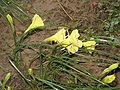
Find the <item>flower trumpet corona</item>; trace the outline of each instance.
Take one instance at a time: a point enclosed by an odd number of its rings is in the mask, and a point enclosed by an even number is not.
[[[62,41],[67,37],[65,36],[66,30],[63,28],[61,29],[54,35],[44,40],[47,41],[54,41],[58,43],[64,42]]]
[[[25,32],[25,33],[32,30],[37,28],[41,28],[44,27],[44,24],[42,19],[39,15],[35,14],[32,20],[32,22]]]

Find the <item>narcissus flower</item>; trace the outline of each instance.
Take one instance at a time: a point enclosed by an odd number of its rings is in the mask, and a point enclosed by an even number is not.
[[[6,14],[8,15],[6,16],[10,24],[13,24],[13,20],[10,14]]]
[[[77,38],[80,36],[77,29],[75,29],[75,31],[74,29],[70,35],[69,35],[67,39],[66,39],[61,43],[64,45],[62,45],[64,48],[65,46],[68,51],[69,52],[73,53],[73,54],[78,51],[78,48],[82,47],[82,41]]]
[[[63,28],[54,35],[44,40],[47,41],[54,41],[61,45],[68,50],[68,52],[72,53],[73,54],[78,51],[78,48],[82,47],[82,41],[77,38],[80,36],[77,29],[73,30],[71,34],[69,36],[67,35],[68,36],[65,35],[67,31],[68,30],[66,30]]]
[[[54,35],[44,40],[47,41],[54,41],[58,43],[64,42],[62,41],[67,37],[65,36],[66,30],[63,28],[61,29]]]
[[[114,73],[113,75],[109,75],[102,79],[102,82],[107,83],[105,84],[109,84],[112,83],[115,79],[116,77]]]
[[[113,70],[118,68],[119,67],[119,63],[115,63],[111,65],[102,72],[102,76],[103,75],[112,71]]]
[[[39,15],[35,14],[32,20],[32,22],[25,32],[25,33],[29,31],[37,28],[41,28],[45,26],[44,25],[43,21]]]
[[[96,42],[93,40],[85,42],[84,42],[81,44],[89,50],[95,50],[95,48]],[[90,52],[91,54],[91,51]]]

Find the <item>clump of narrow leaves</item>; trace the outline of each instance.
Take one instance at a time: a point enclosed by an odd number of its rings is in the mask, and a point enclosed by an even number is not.
[[[28,27],[20,37],[17,37],[16,32],[14,28],[13,21],[12,17],[8,14],[7,17],[12,29],[14,40],[14,47],[11,53],[9,60],[10,63],[19,74],[24,80],[27,84],[33,88],[33,90],[39,89],[44,90],[54,89],[55,90],[76,90],[80,88],[91,87],[99,87],[106,86],[108,87],[110,83],[112,83],[115,79],[116,78],[115,73],[111,75],[107,74],[110,72],[115,69],[119,67],[119,63],[116,63],[112,65],[106,69],[102,72],[101,76],[105,76],[104,77],[100,78],[91,74],[82,64],[78,64],[78,61],[84,61],[86,60],[80,57],[86,57],[88,59],[93,59],[95,58],[89,55],[91,55],[95,52],[101,52],[96,50],[96,46],[99,45],[94,38],[86,40],[80,39],[79,29],[75,29],[71,31],[71,34],[69,30],[63,27],[58,32],[42,41],[43,42],[37,42],[28,44],[24,42],[27,37],[34,31],[37,29],[42,30],[44,29],[44,23],[41,17],[37,14],[34,15],[31,23]],[[24,61],[21,59],[22,51],[26,49],[29,49],[33,51],[37,56],[35,60],[31,62],[29,67],[26,71],[27,75],[25,75],[20,71],[22,66],[21,61]],[[31,64],[36,60],[37,64],[34,68]],[[55,42],[52,44],[48,42],[52,42],[50,41]],[[40,60],[37,63],[36,59]],[[110,56],[110,55],[105,53],[105,54]],[[88,53],[85,52],[88,51]]]

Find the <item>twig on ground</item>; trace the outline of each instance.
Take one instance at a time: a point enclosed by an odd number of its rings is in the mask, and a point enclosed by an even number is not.
[[[59,5],[68,17],[72,20],[74,19],[67,13],[67,12],[64,8],[62,4],[61,4],[59,0],[57,0],[57,1]]]

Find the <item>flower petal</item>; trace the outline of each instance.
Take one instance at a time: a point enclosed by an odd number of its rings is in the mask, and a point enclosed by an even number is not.
[[[74,41],[73,45],[79,47],[79,48],[82,47],[82,41],[77,39],[77,40]]]
[[[77,29],[73,30],[70,36],[69,37],[69,38],[74,39],[78,39],[79,35],[80,36]]]
[[[77,45],[75,46],[81,47],[82,45],[81,41],[82,42],[83,41],[78,40],[79,35],[80,36],[77,29],[73,30],[72,32],[68,37],[68,38],[63,41],[63,45],[64,47],[69,45],[72,44]]]
[[[81,44],[89,50],[89,53],[93,53],[92,52],[91,50],[95,50],[95,48],[96,42],[94,41],[86,41],[88,42],[84,42]]]
[[[86,41],[88,42],[83,42],[83,46],[85,47],[94,46],[96,45],[96,42],[94,41]]]
[[[75,31],[74,29],[70,35],[69,35],[67,39],[65,39],[62,43],[64,44],[62,45],[64,48],[65,46],[69,53],[70,52],[73,54],[78,51],[78,48],[81,47],[82,47],[82,41],[77,38],[80,36],[77,29],[75,29]]]
[[[71,52],[73,54],[77,52],[78,51],[78,47],[77,47],[73,45],[70,45],[65,48],[69,51],[67,52]]]

